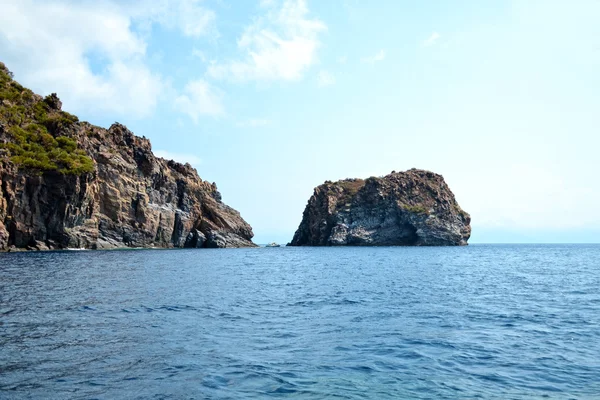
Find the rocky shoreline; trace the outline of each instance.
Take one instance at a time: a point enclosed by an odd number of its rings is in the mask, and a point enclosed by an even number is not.
[[[74,249],[165,248],[209,248],[254,247],[252,228],[237,211],[223,203],[216,184],[203,181],[192,166],[154,156],[149,139],[135,135],[123,125],[116,123],[106,129],[84,122],[62,110],[62,104],[56,94],[42,97],[14,81],[9,70],[0,62],[0,251]],[[442,176],[426,170],[413,169],[403,172],[393,172],[387,176],[326,182],[316,188],[304,211],[302,220],[289,246],[443,246],[466,245],[471,233],[470,215],[461,209]]]
[[[110,249],[127,247],[194,248],[254,247],[252,228],[237,211],[223,203],[216,184],[203,181],[189,164],[182,164],[154,156],[149,139],[136,136],[124,126],[117,123],[106,129],[79,120],[74,116],[63,111],[61,102],[55,94],[43,98],[18,84],[4,65],[0,63],[0,250],[40,250],[76,248],[93,249]]]

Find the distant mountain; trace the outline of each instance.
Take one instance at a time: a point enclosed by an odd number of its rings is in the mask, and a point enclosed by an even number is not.
[[[405,172],[394,172],[382,178],[373,177],[366,179],[348,179],[335,182],[326,182],[316,188],[306,207],[299,227],[289,245],[294,246],[335,246],[344,245],[367,246],[433,246],[466,245],[471,233],[470,215],[461,209],[442,176],[428,171],[412,169]]]
[[[15,82],[6,66],[0,62],[0,250],[81,248],[96,249],[123,247],[252,247],[253,230],[236,210],[224,204],[215,184],[203,181],[191,166],[155,157],[148,139],[136,136],[123,125],[115,124],[106,129],[79,121],[77,117],[61,110],[62,105],[55,93],[43,98]]]

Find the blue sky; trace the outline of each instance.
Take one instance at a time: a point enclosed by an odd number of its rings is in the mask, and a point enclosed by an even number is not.
[[[203,180],[216,181],[225,202],[239,210],[255,230],[255,242],[290,241],[313,189],[325,180],[377,176],[414,167],[428,169],[443,174],[462,207],[472,214],[473,242],[600,242],[600,191],[598,187],[600,106],[600,2],[596,0],[447,1],[285,0],[225,1],[175,0],[137,1],[0,0],[0,57],[23,84],[42,94],[57,92],[68,111],[103,127],[119,120],[137,134],[149,137],[157,154],[194,164]]]

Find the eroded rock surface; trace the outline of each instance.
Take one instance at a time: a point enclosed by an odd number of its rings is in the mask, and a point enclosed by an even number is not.
[[[382,178],[352,179],[324,183],[316,188],[305,209],[301,223],[289,246],[338,246],[343,245],[366,246],[433,246],[466,245],[471,233],[469,214],[462,210],[442,176],[425,170],[412,169],[405,172],[394,172]]]
[[[215,184],[203,181],[191,166],[156,157],[152,152],[149,140],[135,135],[123,125],[115,124],[108,129],[94,126],[60,110],[61,102],[54,94],[43,99],[9,79],[8,71],[2,63],[3,85],[0,97],[0,250],[17,249],[49,249],[74,248],[103,249],[121,247],[254,247],[252,229],[236,210],[224,204]]]

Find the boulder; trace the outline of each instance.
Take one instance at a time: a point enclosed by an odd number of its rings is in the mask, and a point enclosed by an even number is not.
[[[395,172],[383,177],[373,177],[366,179],[348,179],[335,182],[328,181],[316,188],[304,211],[302,220],[290,244],[292,246],[445,246],[466,245],[471,233],[470,216],[460,208],[453,194],[441,175],[425,170],[412,169],[405,172]]]

